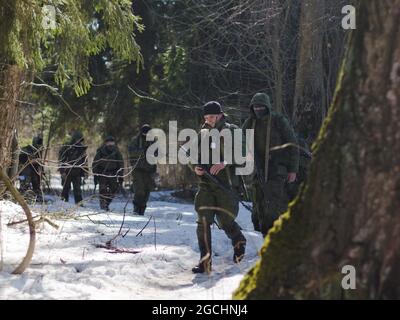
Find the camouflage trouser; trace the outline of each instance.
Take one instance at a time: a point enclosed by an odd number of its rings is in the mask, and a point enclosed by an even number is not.
[[[63,188],[61,196],[67,203],[69,200],[69,193],[71,189],[71,184],[72,182],[74,198],[76,204],[82,201],[83,200],[82,195],[81,185],[82,185],[80,173],[79,175],[69,173],[66,177],[62,182]]]
[[[117,192],[118,188],[118,181],[116,177],[108,177],[100,176],[99,178],[99,182],[100,204],[100,208],[103,209],[107,209],[109,205],[112,201],[116,192]]]
[[[276,219],[278,219],[281,214],[286,211],[288,203],[288,198],[285,188],[286,176],[278,176],[270,179],[264,186],[265,200],[259,184],[255,182],[252,194],[253,198],[253,209],[252,220],[255,230],[261,232],[265,237]]]
[[[214,223],[214,219],[216,218],[218,225],[226,234],[231,241],[233,246],[247,242],[239,226],[235,221],[238,214],[239,204],[231,195],[219,189],[203,188],[200,187],[195,197],[195,209],[198,215],[197,226],[197,232],[200,254],[203,257],[208,254],[211,256],[212,249],[211,242],[211,230],[210,226]]]
[[[36,201],[40,202],[42,200],[41,179],[40,175],[35,172],[32,172],[28,175],[24,176],[25,178],[26,179],[21,182],[21,192],[24,193],[31,187],[33,192],[36,196]]]
[[[155,182],[153,178],[151,173],[144,171],[138,170],[134,171],[133,178],[133,185],[132,183],[134,195],[133,202],[134,205],[141,208],[145,208],[151,191],[155,188]]]

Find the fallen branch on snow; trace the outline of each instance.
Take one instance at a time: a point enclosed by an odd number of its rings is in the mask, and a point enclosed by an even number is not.
[[[103,248],[108,250],[108,253],[125,253],[136,254],[141,252],[140,250],[130,249],[120,248],[113,246],[109,243],[108,242],[105,244],[95,244],[95,247],[98,248]]]
[[[56,229],[59,229],[59,226],[53,222],[48,218],[44,216],[36,216],[31,219],[34,219],[39,218],[38,220],[34,220],[33,223],[35,224],[35,228],[39,223],[46,222],[51,226]],[[8,228],[9,227],[19,224],[24,223],[28,221],[28,219],[25,219],[21,220],[8,223],[7,224]]]
[[[35,224],[32,217],[32,214],[25,200],[18,191],[13,185],[11,181],[6,172],[2,166],[0,166],[0,180],[2,180],[7,188],[15,199],[22,207],[27,218],[28,223],[29,227],[30,235],[28,248],[25,256],[22,261],[18,266],[11,274],[22,274],[29,265],[31,261],[34,251],[35,246],[36,236]]]

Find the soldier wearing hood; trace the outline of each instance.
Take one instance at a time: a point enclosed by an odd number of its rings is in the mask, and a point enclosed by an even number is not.
[[[61,175],[62,188],[63,186],[61,197],[63,201],[68,202],[69,200],[69,195],[72,183],[75,203],[82,205],[82,192],[81,188],[82,184],[82,177],[87,177],[88,173],[87,160],[87,156],[86,151],[88,147],[83,144],[84,138],[80,131],[75,131],[71,134],[71,138],[66,144],[62,146],[59,152],[59,165],[60,163],[59,171]]]
[[[134,209],[134,214],[143,215],[144,214],[151,190],[153,190],[155,186],[155,182],[154,175],[156,174],[157,166],[148,162],[146,158],[146,152],[148,148],[153,142],[146,141],[146,135],[151,129],[150,125],[144,124],[141,128],[139,133],[133,140],[128,149],[129,151],[130,163],[133,168],[133,183],[132,185],[134,193],[133,203]]]
[[[123,175],[124,161],[121,153],[116,145],[114,137],[108,136],[104,141],[103,145],[98,148],[92,165],[92,169],[94,174],[95,184],[99,183],[100,203],[100,208],[109,212],[109,206],[114,196],[118,189],[119,185],[122,185],[123,181]]]
[[[37,136],[32,139],[32,144],[22,148],[19,155],[19,167],[20,172],[19,177],[21,188],[21,192],[24,192],[31,188],[35,194],[38,202],[42,201],[41,179],[42,175],[42,167],[39,162],[42,156],[43,140],[41,136]]]
[[[285,183],[292,183],[296,180],[299,164],[299,151],[295,146],[297,143],[295,135],[293,130],[287,119],[282,115],[273,111],[269,96],[263,93],[256,93],[252,99],[250,105],[250,116],[243,125],[242,130],[254,129],[254,154],[250,155],[255,161],[255,173],[251,178],[253,210],[252,219],[255,230],[261,232],[265,237],[275,221],[287,208],[289,199],[285,187]],[[284,145],[289,143],[292,144],[285,147]]]

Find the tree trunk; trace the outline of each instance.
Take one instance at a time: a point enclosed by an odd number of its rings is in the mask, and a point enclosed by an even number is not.
[[[345,298],[400,299],[400,196],[400,34],[398,24],[400,20],[400,0],[383,0],[381,1],[361,1],[357,13],[357,29],[351,37],[332,106],[314,148],[315,157],[311,166],[308,185],[302,188],[298,197],[270,232],[261,251],[261,259],[243,280],[234,297],[238,299],[293,298]],[[356,290],[344,290],[341,284],[344,276],[341,272],[344,265],[353,265],[356,271]]]
[[[316,137],[322,122],[326,115],[326,111],[324,79],[324,71],[322,57],[322,50],[325,19],[324,15],[325,9],[325,1],[317,0],[303,0],[301,8],[301,14],[299,30],[299,52],[296,75],[296,83],[292,119],[297,131],[306,131],[310,132],[312,139]],[[308,130],[302,130],[301,125],[306,125]],[[307,118],[312,115],[312,119]]]
[[[19,95],[22,76],[22,73],[19,67],[15,65],[6,65],[0,75],[0,152],[0,166],[7,168],[11,162],[11,150],[13,139],[13,134],[16,124],[17,116],[18,112],[17,107],[17,100]]]
[[[272,32],[273,34],[271,42],[272,58],[274,69],[274,78],[275,82],[274,95],[274,108],[276,112],[282,113],[283,107],[283,72],[281,56],[280,39],[281,36],[278,31],[278,28],[281,28],[283,19],[274,19],[275,24],[272,27],[273,31]],[[279,26],[277,21],[280,21]]]
[[[19,153],[20,155],[19,149],[17,133],[17,130],[13,130],[12,134],[11,151],[11,161],[10,166],[7,173],[9,177],[13,180],[17,175],[18,174],[19,158]]]

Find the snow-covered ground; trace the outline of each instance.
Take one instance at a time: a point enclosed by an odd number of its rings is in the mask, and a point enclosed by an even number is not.
[[[221,229],[213,226],[213,272],[209,275],[193,275],[191,269],[199,259],[196,234],[196,214],[192,204],[174,201],[168,192],[154,192],[144,217],[132,216],[132,204],[128,202],[122,234],[128,233],[123,237],[119,236],[113,243],[115,247],[141,251],[137,253],[112,253],[103,248],[96,248],[95,244],[104,244],[118,234],[127,200],[121,197],[115,199],[110,206],[111,212],[106,213],[98,210],[98,200],[94,199],[86,203],[84,208],[77,208],[71,203],[63,203],[53,196],[53,202],[43,206],[37,205],[32,208],[34,215],[45,213],[60,229],[56,229],[47,223],[42,223],[38,228],[36,248],[30,267],[21,275],[11,275],[12,271],[23,258],[28,244],[28,228],[26,223],[7,227],[7,223],[24,219],[24,214],[19,206],[7,201],[0,201],[0,213],[2,217],[4,267],[0,275],[0,299],[209,299],[230,299],[243,276],[258,259],[258,252],[262,245],[262,236],[253,231],[250,213],[241,207],[238,219],[247,239],[247,249],[245,259],[238,265],[232,262],[232,248],[229,240]],[[137,235],[152,215],[154,217],[141,234]]]

